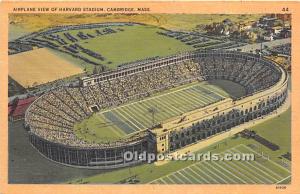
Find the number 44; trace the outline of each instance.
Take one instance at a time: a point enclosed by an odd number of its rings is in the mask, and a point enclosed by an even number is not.
[[[283,8],[282,9],[283,12],[288,12],[289,10],[289,8],[287,7],[285,7]]]

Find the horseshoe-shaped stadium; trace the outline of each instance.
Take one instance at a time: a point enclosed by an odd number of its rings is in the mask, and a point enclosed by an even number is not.
[[[134,165],[144,162],[136,158],[125,160],[123,156],[124,152],[129,151],[138,153],[170,153],[175,152],[184,147],[202,141],[211,136],[229,130],[234,127],[271,113],[283,104],[287,96],[288,75],[286,71],[275,63],[257,55],[231,51],[196,51],[160,58],[156,57],[150,60],[140,61],[122,68],[80,79],[80,84],[71,86],[60,87],[43,94],[27,109],[25,117],[25,125],[28,130],[31,144],[45,157],[55,162],[76,167],[100,169],[110,169]],[[210,80],[229,80],[242,86],[246,92],[244,96],[237,98],[228,98],[208,105],[156,124],[150,127],[115,141],[89,142],[77,136],[74,131],[74,125],[79,122],[102,110],[112,107],[117,107],[132,101],[138,101],[155,93],[196,81],[201,82]]]

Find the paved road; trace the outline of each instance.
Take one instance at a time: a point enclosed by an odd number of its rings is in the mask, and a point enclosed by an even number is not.
[[[242,52],[246,52],[255,51],[256,49],[260,49],[261,47],[261,43],[257,43],[253,44],[249,44],[244,46],[232,48],[227,50],[234,50],[241,49]],[[266,46],[270,47],[269,48],[284,44],[291,43],[291,38],[288,38],[284,39],[280,39],[272,41],[265,42],[263,43],[263,47]]]

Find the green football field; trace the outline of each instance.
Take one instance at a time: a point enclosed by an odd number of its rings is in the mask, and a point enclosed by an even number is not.
[[[148,128],[158,123],[166,120],[170,118],[175,117],[187,112],[204,107],[211,104],[229,97],[229,94],[224,90],[216,85],[209,84],[208,82],[195,82],[164,91],[139,101],[132,102],[118,107],[100,112],[93,115],[89,118],[80,123],[75,126],[75,132],[79,137],[91,142],[98,142],[115,140],[121,138],[127,137],[132,134]],[[154,110],[154,116],[152,113]]]
[[[166,56],[181,52],[189,51],[194,49],[193,47],[173,38],[167,37],[156,33],[164,30],[154,26],[142,25],[135,25],[133,26],[110,26],[109,28],[114,30],[117,32],[109,34],[97,35],[96,30],[103,32],[103,28],[73,30],[54,33],[53,35],[59,35],[68,45],[76,43],[85,48],[102,55],[106,59],[102,61],[88,55],[80,51],[78,55],[82,56],[90,60],[101,64],[112,69],[116,68],[118,65],[157,56]],[[92,72],[94,68],[94,65],[85,62],[63,53],[53,50],[53,52],[60,56],[69,60],[73,63],[85,68],[88,72]],[[90,38],[82,41],[77,35],[80,32],[94,36],[94,38]],[[79,41],[77,42],[72,42],[64,36],[65,32],[69,33]],[[56,44],[58,43],[55,41],[47,40]],[[42,37],[38,37],[38,39],[45,39]]]

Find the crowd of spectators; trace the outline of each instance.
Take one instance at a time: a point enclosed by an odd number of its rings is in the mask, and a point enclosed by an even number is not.
[[[200,64],[201,69],[200,74],[207,79],[223,79],[232,81],[241,84],[246,90],[246,94],[251,94],[261,90],[269,87],[276,83],[279,80],[280,76],[279,70],[276,69],[269,64],[261,64],[261,63],[245,59],[235,58],[229,58],[225,59],[221,57],[215,57],[212,59],[207,57],[205,58],[198,58],[197,63]]]

